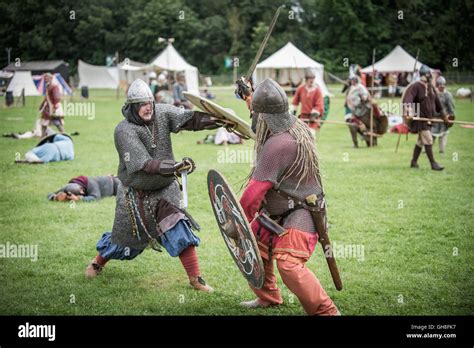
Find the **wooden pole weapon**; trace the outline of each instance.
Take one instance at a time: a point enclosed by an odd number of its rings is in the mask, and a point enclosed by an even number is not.
[[[371,91],[372,95],[371,97],[372,99],[374,89],[375,69],[374,65],[375,63],[375,53],[376,51],[374,47],[373,51],[372,60],[372,72],[371,87]],[[370,147],[374,146],[373,145],[373,137],[372,133],[373,127],[373,119],[374,109],[374,105],[371,105],[370,120]]]
[[[438,123],[445,123],[445,121],[441,119],[435,118],[426,118],[418,117],[414,117],[410,119],[413,121],[422,121]],[[463,121],[459,120],[448,120],[448,123],[459,124],[470,125],[474,125],[474,122]]]

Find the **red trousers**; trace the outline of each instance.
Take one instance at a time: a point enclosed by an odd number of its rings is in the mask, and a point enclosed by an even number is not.
[[[305,264],[313,252],[317,239],[317,235],[305,232],[295,229],[289,229],[287,234],[281,237],[273,238],[273,246],[272,259],[268,259],[268,240],[269,232],[261,228],[258,244],[263,259],[265,270],[265,279],[263,287],[260,289],[251,288],[260,299],[268,303],[275,304],[282,304],[283,302],[280,291],[277,285],[276,278],[274,271],[273,259],[276,259],[277,267],[283,281],[288,288],[299,300],[305,311],[309,315],[338,315],[338,309],[322,287],[319,281],[312,271],[307,268]],[[252,228],[255,232],[258,228],[258,222],[254,221]]]

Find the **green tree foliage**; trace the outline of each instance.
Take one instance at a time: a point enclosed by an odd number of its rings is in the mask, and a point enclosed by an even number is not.
[[[93,64],[104,65],[106,56],[118,52],[121,59],[127,58],[149,63],[166,45],[157,41],[158,37],[175,37],[175,47],[190,63],[199,67],[201,73],[215,74],[224,72],[224,56],[238,56],[240,63],[239,72],[243,73],[251,62],[276,8],[280,3],[285,5],[262,59],[290,41],[312,57],[325,64],[328,71],[346,71],[343,60],[364,65],[371,64],[373,47],[377,49],[377,59],[382,58],[398,43],[414,55],[420,49],[420,60],[443,70],[473,70],[474,53],[470,46],[474,20],[474,2],[467,0],[444,1],[440,0],[356,0],[348,1],[326,0],[290,0],[277,3],[266,0],[241,0],[237,2],[229,0],[202,1],[188,0],[101,0],[85,0],[78,2],[70,0],[0,0],[0,67],[7,64],[6,47],[12,47],[11,59],[19,58],[23,61],[37,59],[66,59],[74,71],[78,58]],[[453,66],[456,61],[460,66]]]

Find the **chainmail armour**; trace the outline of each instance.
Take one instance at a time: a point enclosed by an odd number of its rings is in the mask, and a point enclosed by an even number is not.
[[[304,179],[300,181],[298,170],[289,177],[281,181],[281,179],[295,161],[297,153],[297,141],[287,132],[283,132],[275,135],[271,135],[265,143],[261,152],[257,159],[256,167],[252,177],[254,180],[271,182],[275,186],[265,195],[265,208],[270,215],[280,215],[284,213],[292,207],[291,200],[283,198],[277,191],[286,192],[298,198],[303,202],[308,195],[315,194],[320,195],[322,192],[321,186],[315,178]],[[304,209],[297,209],[286,217],[283,221],[283,227],[288,228],[293,228],[308,232],[315,232],[316,230],[310,212]]]
[[[256,165],[252,174],[252,179],[259,181],[269,181],[274,185],[272,189],[268,191],[265,197],[264,207],[270,215],[282,215],[291,209],[297,206],[297,202],[285,195],[287,193],[303,202],[308,195],[315,194],[319,197],[322,193],[321,185],[316,177],[300,178],[303,171],[303,163],[288,175],[298,156],[298,140],[289,132],[298,127],[307,132],[306,136],[310,136],[309,128],[301,124],[296,117],[288,112],[288,99],[283,89],[273,79],[266,79],[257,86],[253,95],[252,104],[254,112],[258,114],[257,128],[265,123],[270,132],[268,138],[264,140],[263,147],[258,151]],[[293,228],[308,232],[316,231],[310,211],[303,209],[297,209],[285,217],[283,221],[283,228]],[[278,191],[283,192],[282,196]]]
[[[194,112],[164,104],[155,105],[153,121],[147,125],[138,125],[130,122],[126,119],[119,123],[114,133],[115,145],[119,156],[118,177],[122,183],[117,190],[115,218],[112,233],[112,242],[125,247],[142,249],[147,246],[149,240],[146,235],[134,236],[132,232],[132,225],[125,197],[128,187],[145,192],[148,198],[143,198],[146,224],[151,235],[156,238],[159,234],[154,213],[159,200],[164,199],[179,208],[182,195],[177,182],[174,177],[164,177],[160,175],[147,174],[141,170],[150,159],[167,160],[174,160],[170,132],[178,133],[180,126],[192,118]]]

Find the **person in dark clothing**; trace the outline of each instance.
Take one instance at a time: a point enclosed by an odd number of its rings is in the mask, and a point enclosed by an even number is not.
[[[417,162],[424,146],[428,158],[431,164],[432,170],[440,171],[445,168],[435,161],[432,148],[433,142],[433,137],[431,131],[431,121],[421,121],[413,120],[414,117],[428,118],[429,119],[435,118],[436,115],[441,114],[446,124],[449,122],[448,116],[443,108],[438,96],[434,88],[431,83],[431,72],[429,67],[422,65],[420,69],[420,80],[412,83],[406,88],[402,96],[402,103],[404,115],[409,123],[410,132],[418,134],[418,139],[414,149],[413,156],[411,162],[411,168],[420,168]]]

